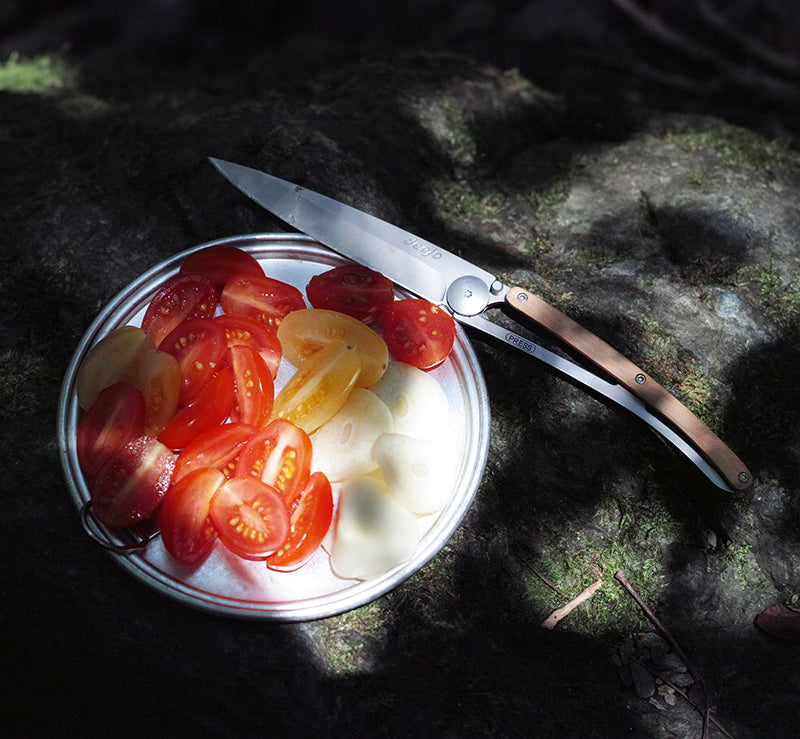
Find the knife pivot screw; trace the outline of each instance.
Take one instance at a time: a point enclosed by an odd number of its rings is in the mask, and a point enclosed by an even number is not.
[[[750,478],[748,473],[746,472],[740,472],[738,475],[738,480],[742,483],[746,483],[748,482]]]
[[[640,373],[635,376],[635,382],[640,385],[645,383],[646,381],[646,377],[645,375]]]
[[[527,294],[523,293],[519,293],[517,296],[517,300],[520,302],[525,302],[529,299],[528,298]]]

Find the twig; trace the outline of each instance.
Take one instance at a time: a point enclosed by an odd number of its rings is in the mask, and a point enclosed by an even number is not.
[[[532,572],[544,583],[560,595],[564,597],[570,597],[543,575],[534,568],[532,568]]]
[[[685,665],[697,685],[701,688],[703,706],[696,706],[702,717],[703,722],[702,737],[706,736],[709,719],[709,701],[705,683],[696,667],[691,662],[675,639],[654,613],[644,602],[628,581],[623,572],[618,571],[614,576],[642,610],[650,621],[659,631]]]
[[[552,630],[557,624],[562,619],[583,602],[589,599],[602,585],[602,579],[599,579],[582,591],[579,595],[560,608],[551,613],[545,621],[540,625],[544,628]]]
[[[694,60],[710,64],[717,68],[729,80],[747,90],[770,94],[780,100],[796,100],[800,95],[800,90],[797,86],[783,81],[769,74],[762,74],[755,70],[748,68],[740,69],[723,56],[671,28],[659,18],[645,10],[632,0],[610,0],[616,7],[629,16],[644,30],[659,40]]]

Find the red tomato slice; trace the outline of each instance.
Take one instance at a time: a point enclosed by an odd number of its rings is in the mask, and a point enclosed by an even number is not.
[[[179,275],[169,279],[155,295],[147,309],[142,322],[142,329],[152,337],[158,347],[167,335],[186,319],[212,317],[216,309],[218,298],[218,292],[210,280],[202,275]]]
[[[261,428],[268,423],[274,400],[274,386],[272,376],[268,367],[259,353],[248,345],[235,345],[227,350],[225,361],[233,372],[235,385],[235,401],[230,415],[233,422],[241,422]]]
[[[145,409],[145,421],[144,434],[157,437],[174,415],[177,410],[181,387],[181,371],[177,360],[170,354],[154,349],[148,349],[138,357],[124,379],[138,389],[144,395]]]
[[[177,458],[173,475],[173,485],[192,471],[203,468],[212,468],[220,470],[227,479],[233,477],[239,455],[244,446],[258,431],[256,427],[241,423],[226,423],[210,429],[198,435],[181,451]]]
[[[218,491],[211,502],[210,514],[220,539],[225,546],[240,557],[252,560],[262,560],[280,548],[288,534],[290,526],[289,511],[281,496],[275,489],[260,481],[252,478],[235,478],[227,481]]]
[[[424,299],[411,298],[397,301],[383,314],[382,319],[384,338],[391,353],[395,359],[427,371],[437,366],[447,357],[453,346],[455,334],[455,322],[447,312]]]
[[[282,318],[290,312],[306,307],[302,294],[292,285],[267,277],[236,276],[227,282],[219,298],[225,314],[242,315],[258,320],[272,332],[276,332]]]
[[[209,515],[211,500],[227,478],[217,469],[203,468],[194,470],[185,476],[178,482],[172,484],[166,493],[159,510],[159,524],[162,540],[168,553],[180,562],[190,564],[198,562],[208,555],[218,537],[216,529]]]
[[[132,525],[148,517],[156,511],[169,487],[174,465],[174,455],[165,445],[152,437],[140,436],[126,444],[113,455],[97,474],[90,488],[93,512],[98,521],[110,527],[123,527]]]
[[[287,505],[291,507],[308,482],[312,455],[312,444],[307,434],[294,424],[283,419],[276,419],[268,424],[265,428],[252,438],[242,450],[237,463],[235,477],[248,477],[260,480],[279,491]]]
[[[143,434],[145,423],[145,400],[141,393],[133,386],[123,383],[116,383],[102,390],[92,405],[82,416],[77,426],[76,436],[78,461],[82,471],[89,478],[93,477],[112,456],[127,443]]]
[[[223,360],[227,345],[223,329],[209,318],[195,318],[184,321],[166,336],[160,345],[159,350],[169,353],[177,359],[182,379],[178,405],[182,407],[195,397],[217,372]]]
[[[212,320],[225,330],[228,347],[242,344],[251,346],[259,352],[269,368],[273,379],[277,376],[278,369],[282,355],[282,346],[275,334],[271,332],[260,322],[256,319],[238,315],[219,315]]]
[[[178,412],[157,438],[173,450],[183,449],[201,433],[221,424],[229,414],[234,402],[234,383],[233,376],[229,368],[224,367],[206,384],[197,396]]]
[[[333,501],[331,485],[326,476],[321,472],[315,472],[311,476],[307,485],[291,513],[289,533],[281,548],[267,558],[267,566],[271,569],[283,571],[293,571],[304,565],[317,549],[328,531],[333,517]]]
[[[313,277],[305,288],[310,304],[315,308],[324,308],[344,313],[360,320],[378,316],[394,301],[393,283],[385,276],[362,265],[353,263],[340,266]]]
[[[193,274],[199,274],[209,279],[218,291],[222,289],[227,281],[238,275],[245,275],[259,277],[264,277],[264,272],[258,261],[250,254],[235,247],[223,245],[216,245],[203,248],[187,256],[180,268],[180,275]]]

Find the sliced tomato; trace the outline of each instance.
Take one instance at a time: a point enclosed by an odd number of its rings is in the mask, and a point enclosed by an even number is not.
[[[361,370],[361,361],[357,352],[341,341],[334,340],[302,362],[275,398],[272,414],[273,418],[283,418],[291,421],[310,434],[334,415],[346,401],[355,385]]]
[[[383,334],[391,354],[396,359],[424,370],[432,369],[444,361],[452,349],[455,335],[455,322],[447,312],[426,300],[414,298],[395,301],[382,316]]]
[[[152,515],[160,504],[170,484],[175,459],[173,453],[163,444],[152,437],[140,436],[118,449],[100,470],[90,487],[93,512],[98,521],[110,527],[123,527],[132,525]]]
[[[210,468],[200,468],[192,471],[170,486],[165,495],[159,510],[159,524],[162,540],[168,553],[180,562],[188,564],[197,563],[208,555],[218,537],[216,529],[210,517],[210,504],[213,497],[225,481],[225,477],[219,470]]]
[[[371,387],[381,378],[388,364],[389,352],[385,341],[378,333],[358,319],[337,311],[325,309],[304,309],[295,311],[285,317],[278,329],[277,336],[283,348],[284,356],[290,363],[297,367],[314,353],[332,341],[339,340],[357,352],[361,361],[361,370],[356,384],[363,387]]]
[[[264,277],[263,269],[257,260],[250,254],[238,248],[225,245],[213,245],[198,250],[187,256],[180,268],[180,275],[198,274],[207,278],[213,283],[217,290],[221,291],[227,281],[238,275],[245,275],[259,277]]]
[[[222,543],[235,554],[246,559],[263,560],[281,547],[288,534],[290,526],[289,510],[280,494],[273,487],[253,478],[234,478],[223,484],[211,501],[210,514]]]
[[[228,417],[234,401],[234,383],[233,376],[229,368],[223,366],[219,371],[203,388],[198,395],[177,413],[158,437],[161,441],[173,450],[183,449],[202,432],[219,425]]]
[[[283,571],[293,571],[305,564],[318,548],[330,527],[333,515],[333,496],[330,482],[322,472],[316,472],[311,475],[308,483],[291,513],[289,533],[281,548],[267,558],[267,566],[271,569]]]
[[[173,475],[173,484],[192,471],[203,468],[212,468],[220,470],[227,479],[234,476],[237,460],[243,448],[258,432],[258,428],[242,423],[225,423],[209,429],[195,437],[180,453],[177,458]]]
[[[152,299],[143,318],[142,327],[154,340],[156,347],[160,345],[164,338],[182,322],[190,318],[204,318],[213,316],[218,302],[218,292],[210,280],[202,275],[193,274],[183,275],[179,274],[166,281]]]
[[[340,266],[313,277],[306,287],[306,293],[310,303],[315,308],[329,309],[349,315],[360,320],[378,316],[394,301],[393,284],[387,277],[362,265],[353,263]]]
[[[145,407],[145,421],[144,434],[157,437],[174,415],[177,410],[181,387],[181,371],[178,362],[171,354],[154,349],[149,349],[138,357],[126,374],[124,379],[139,390],[144,397]]]
[[[283,317],[292,311],[304,308],[305,304],[302,294],[292,285],[267,277],[237,276],[228,281],[222,291],[220,299],[223,310],[226,314],[243,315],[258,320],[272,332],[276,332]]]
[[[244,344],[250,346],[260,353],[269,368],[273,380],[277,375],[278,369],[282,355],[282,346],[276,335],[268,330],[263,324],[254,318],[238,315],[223,315],[215,316],[214,322],[221,326],[225,332],[228,347]]]
[[[312,444],[307,434],[295,424],[283,419],[276,419],[249,440],[240,453],[236,468],[235,477],[251,477],[259,480],[278,490],[288,506],[292,506],[308,482],[312,455]]]
[[[184,321],[166,336],[158,348],[174,356],[178,362],[182,379],[178,404],[180,408],[194,398],[216,373],[221,365],[227,346],[224,330],[210,318],[195,318]]]
[[[233,373],[235,385],[235,401],[230,415],[232,421],[246,423],[260,428],[266,425],[269,420],[274,400],[274,386],[272,376],[266,363],[258,352],[250,346],[236,345],[227,350],[225,361]]]
[[[80,407],[85,410],[89,408],[103,389],[122,380],[139,357],[149,349],[155,349],[155,345],[151,337],[140,328],[133,326],[124,326],[108,334],[90,349],[80,366],[76,378],[76,393]]]
[[[144,434],[145,418],[145,399],[135,387],[125,383],[115,383],[101,391],[92,405],[81,417],[77,426],[76,441],[78,461],[81,469],[87,477],[92,478],[117,451],[130,441]]]

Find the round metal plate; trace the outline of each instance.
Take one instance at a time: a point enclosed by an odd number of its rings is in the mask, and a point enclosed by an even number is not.
[[[206,561],[194,568],[179,564],[168,555],[157,536],[142,551],[110,555],[128,572],[165,595],[192,606],[225,615],[288,621],[315,619],[341,613],[367,603],[392,589],[428,562],[447,542],[470,506],[483,474],[488,449],[489,409],[484,379],[471,346],[461,327],[457,326],[454,350],[445,362],[431,372],[445,391],[449,403],[451,429],[457,460],[455,480],[449,502],[439,513],[420,519],[421,541],[412,560],[376,578],[365,581],[340,579],[332,572],[326,552],[322,548],[299,570],[289,573],[270,572],[262,562],[245,561],[229,553],[219,542]],[[88,489],[78,466],[75,442],[79,411],[75,389],[76,370],[91,347],[112,330],[128,324],[139,325],[152,296],[166,280],[176,274],[185,256],[209,245],[231,245],[255,255],[268,275],[296,286],[302,292],[312,276],[348,261],[301,234],[259,234],[226,238],[193,247],[153,267],[118,294],[97,317],[83,337],[69,365],[61,391],[58,412],[58,433],[59,453],[68,488],[78,510],[90,499]],[[130,544],[127,532],[110,531],[104,532],[114,545]],[[276,390],[288,374],[278,374]],[[400,298],[408,295],[398,290]]]

